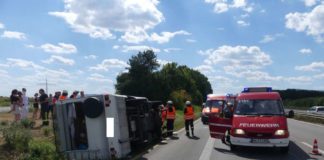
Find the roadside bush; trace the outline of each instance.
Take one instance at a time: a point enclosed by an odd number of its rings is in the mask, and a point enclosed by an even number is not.
[[[31,140],[28,145],[29,147],[29,153],[26,159],[31,160],[52,160],[59,159],[57,152],[56,154],[56,149],[54,144],[48,141],[41,141]]]
[[[52,128],[46,127],[42,129],[44,136],[48,137],[50,134],[52,130],[50,129]]]
[[[1,130],[2,133],[6,143],[6,147],[9,149],[14,150],[16,150],[20,152],[24,152],[28,150],[28,145],[25,145],[29,143],[32,138],[30,130],[25,128],[25,127],[18,123],[13,123],[8,127],[3,127]]]
[[[7,121],[1,121],[0,124],[2,126],[8,126],[9,122]]]
[[[32,128],[33,126],[33,122],[31,120],[27,119],[22,119],[20,122],[23,127],[28,128]]]
[[[185,103],[185,101],[191,101],[192,99],[190,95],[184,90],[179,90],[175,91],[170,94],[170,98],[173,102],[173,103],[177,110],[183,110]]]

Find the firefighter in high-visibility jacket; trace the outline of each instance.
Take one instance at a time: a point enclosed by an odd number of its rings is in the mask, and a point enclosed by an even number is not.
[[[190,101],[186,101],[186,107],[184,109],[184,116],[185,122],[186,136],[190,137],[188,136],[190,136],[189,133],[189,127],[190,125],[192,137],[194,137],[194,128],[193,124],[194,118],[194,108],[192,106]]]
[[[167,104],[167,113],[166,117],[167,121],[167,135],[171,137],[172,136],[173,136],[174,121],[176,117],[176,111],[172,101],[168,101]]]

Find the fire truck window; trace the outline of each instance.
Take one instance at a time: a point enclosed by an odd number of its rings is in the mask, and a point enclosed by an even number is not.
[[[285,112],[283,112],[283,108],[279,100],[242,100],[238,102],[238,105],[236,109],[235,114],[244,115],[281,115]]]

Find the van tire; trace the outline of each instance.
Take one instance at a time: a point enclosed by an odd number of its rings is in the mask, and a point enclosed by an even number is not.
[[[85,100],[83,106],[82,104],[83,108],[83,111],[86,116],[90,118],[95,118],[101,115],[104,109],[103,104],[98,98],[94,97],[90,97]]]

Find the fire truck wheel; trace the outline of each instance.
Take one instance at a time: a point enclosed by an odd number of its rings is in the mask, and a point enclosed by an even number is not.
[[[90,118],[95,118],[101,115],[104,109],[103,106],[102,102],[97,98],[93,97],[89,98],[87,98],[84,102],[83,106],[83,110],[86,116]]]

